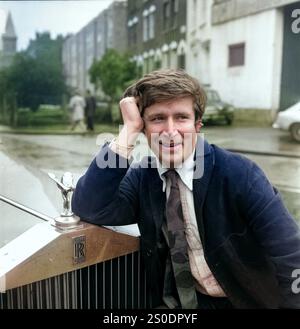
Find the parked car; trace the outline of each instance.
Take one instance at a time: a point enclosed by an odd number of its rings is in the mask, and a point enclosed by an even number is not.
[[[222,101],[217,91],[213,89],[209,88],[205,88],[205,90],[207,97],[207,103],[205,111],[203,117],[203,122],[211,122],[222,121],[229,125],[232,123],[234,116],[234,107],[231,105]]]
[[[285,130],[290,132],[291,136],[295,141],[300,142],[300,102],[299,102],[283,111],[279,112],[275,121],[273,124],[273,128]]]

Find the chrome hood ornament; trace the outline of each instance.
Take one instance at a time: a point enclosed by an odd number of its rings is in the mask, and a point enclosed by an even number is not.
[[[70,228],[76,227],[80,219],[80,218],[73,213],[71,207],[71,195],[75,188],[73,184],[73,174],[69,172],[65,172],[60,180],[52,173],[48,173],[48,175],[56,184],[59,189],[60,189],[63,200],[63,210],[59,217],[55,218],[55,223],[57,227],[69,229]]]

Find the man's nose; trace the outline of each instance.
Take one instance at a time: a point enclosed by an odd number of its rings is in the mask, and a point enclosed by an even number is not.
[[[169,134],[170,135],[171,135],[175,132],[177,128],[176,129],[176,124],[173,119],[174,118],[168,118],[170,119],[166,120],[166,123],[164,128],[165,132]]]

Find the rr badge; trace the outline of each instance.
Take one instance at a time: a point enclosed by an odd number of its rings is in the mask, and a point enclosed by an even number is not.
[[[75,264],[81,263],[85,261],[86,259],[86,236],[84,235],[76,237],[73,238],[73,259]]]

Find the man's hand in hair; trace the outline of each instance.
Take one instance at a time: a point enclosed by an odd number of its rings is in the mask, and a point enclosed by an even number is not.
[[[126,127],[128,134],[138,134],[142,131],[144,127],[144,123],[139,111],[138,104],[138,98],[132,97],[124,97],[120,102],[120,107],[124,124],[124,127]]]

